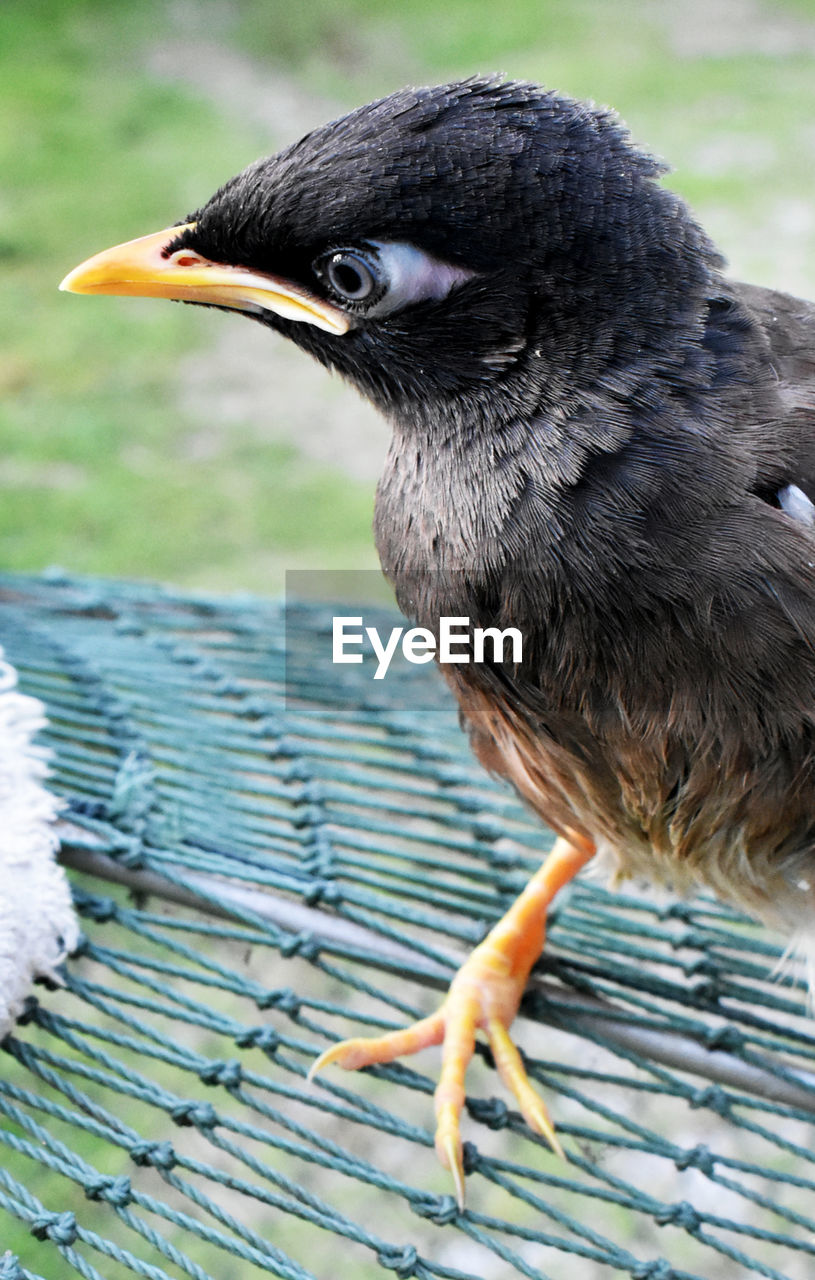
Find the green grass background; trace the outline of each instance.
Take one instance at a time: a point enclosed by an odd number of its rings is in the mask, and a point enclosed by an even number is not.
[[[264,413],[228,423],[205,451],[194,446],[202,426],[179,391],[180,375],[190,357],[216,360],[222,326],[243,321],[149,300],[81,299],[56,292],[67,269],[101,247],[169,224],[203,201],[222,180],[297,132],[288,118],[273,138],[239,93],[242,67],[301,96],[348,107],[403,84],[498,69],[617,107],[639,140],[672,162],[671,183],[686,196],[743,278],[815,295],[815,4],[810,0],[691,0],[404,0],[400,5],[379,0],[245,0],[175,3],[134,0],[3,0],[0,20],[0,568],[31,571],[56,563],[72,571],[158,579],[186,586],[278,593],[285,568],[373,565],[370,529],[373,487],[328,463],[315,463],[285,431],[286,410],[299,386],[284,389]],[[0,1243],[30,1260],[32,1240],[22,1225]],[[296,381],[312,376],[305,359]]]
[[[247,62],[255,75],[343,108],[400,85],[497,69],[617,106],[637,137],[675,166],[669,181],[687,196],[741,275],[801,292],[815,292],[815,163],[815,5],[809,0],[740,4],[612,0],[414,0],[398,5],[378,0],[254,0],[167,4],[144,0],[5,0],[0,10],[0,442],[0,567],[33,571],[55,563],[74,571],[151,578],[208,588],[278,592],[286,567],[371,566],[372,487],[329,462],[313,463],[285,433],[286,407],[297,387],[285,386],[274,403],[218,433],[214,448],[195,450],[197,423],[178,387],[186,356],[214,349],[224,325],[246,321],[154,301],[78,298],[57,293],[57,282],[74,263],[101,247],[169,224],[195,206],[232,173],[298,132],[288,118],[275,138],[222,82]],[[204,69],[195,84],[172,68],[183,52]],[[312,376],[305,360],[296,378]]]

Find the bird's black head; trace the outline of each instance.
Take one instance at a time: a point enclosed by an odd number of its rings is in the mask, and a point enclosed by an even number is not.
[[[418,418],[431,400],[439,413],[450,402],[474,415],[487,394],[492,419],[536,384],[539,401],[563,402],[564,388],[587,384],[645,347],[665,349],[664,316],[677,317],[677,296],[697,296],[718,260],[680,201],[655,183],[661,166],[637,149],[613,114],[525,84],[477,78],[435,88],[403,90],[318,129],[275,156],[259,161],[230,181],[160,244],[147,237],[156,267],[150,287],[89,286],[79,267],[65,284],[87,292],[148,292],[247,311],[341,372],[392,416]]]

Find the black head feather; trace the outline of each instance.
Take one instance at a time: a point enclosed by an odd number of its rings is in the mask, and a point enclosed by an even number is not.
[[[656,183],[663,166],[636,148],[615,114],[535,87],[493,77],[430,88],[401,90],[314,131],[279,154],[255,163],[228,183],[188,219],[198,225],[179,240],[208,257],[280,275],[320,292],[313,265],[327,250],[371,240],[402,240],[474,273],[472,281],[445,300],[420,303],[337,338],[291,322],[265,318],[323,362],[336,367],[387,411],[399,414],[417,412],[430,393],[466,403],[468,413],[477,410],[485,385],[493,398],[491,412],[513,411],[518,376],[560,393],[564,382],[588,382],[603,368],[627,362],[631,351],[645,347],[664,353],[664,318],[680,327],[698,307],[720,260],[679,199]]]
[[[474,79],[430,89],[404,89],[317,129],[276,156],[259,161],[226,184],[197,214],[200,237],[217,259],[237,250],[252,265],[272,267],[276,255],[312,252],[333,241],[346,242],[362,234],[372,237],[413,237],[430,251],[478,270],[492,271],[505,265],[508,252],[534,264],[555,250],[563,250],[596,227],[598,209],[630,201],[637,187],[662,172],[656,161],[635,149],[614,114],[571,101],[531,85],[488,79]]]

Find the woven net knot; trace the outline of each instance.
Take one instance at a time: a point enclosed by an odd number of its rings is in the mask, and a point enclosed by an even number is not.
[[[746,1041],[745,1035],[737,1027],[725,1025],[723,1026],[707,1028],[704,1034],[704,1042],[709,1049],[733,1052],[739,1052],[744,1048]]]
[[[42,1211],[31,1221],[30,1232],[37,1239],[41,1241],[48,1239],[57,1245],[72,1246],[78,1238],[78,1230],[75,1217],[72,1212],[54,1213]]]
[[[84,1189],[87,1198],[93,1200],[103,1200],[117,1207],[126,1207],[132,1199],[132,1190],[130,1180],[124,1176],[115,1177],[102,1175],[89,1179],[85,1182]]]
[[[217,1115],[213,1107],[208,1103],[202,1103],[195,1101],[189,1100],[181,1103],[172,1109],[170,1113],[173,1120],[180,1126],[195,1127],[199,1129],[212,1129],[217,1123]]]
[[[343,898],[339,886],[330,881],[320,880],[310,885],[304,896],[304,902],[311,907],[315,907],[321,904],[334,906],[339,904]]]
[[[497,1130],[505,1128],[509,1122],[510,1112],[505,1102],[497,1097],[487,1099],[467,1099],[467,1110],[472,1117],[492,1129]]]
[[[671,1266],[663,1259],[648,1262],[635,1267],[631,1272],[632,1280],[675,1280],[676,1274]]]
[[[116,918],[118,911],[118,906],[112,898],[95,896],[86,899],[82,904],[83,914],[99,923],[106,923]]]
[[[235,1044],[241,1048],[259,1048],[272,1058],[281,1044],[281,1037],[275,1029],[270,1027],[257,1026],[238,1033],[235,1037]]]
[[[413,1201],[411,1205],[414,1212],[420,1217],[428,1220],[439,1226],[446,1226],[455,1221],[459,1214],[459,1210],[455,1200],[451,1194],[441,1196],[422,1196]]]
[[[283,988],[261,993],[255,997],[255,1003],[259,1009],[278,1009],[289,1016],[297,1018],[301,1007],[301,1000],[291,988]]]
[[[730,1101],[722,1088],[718,1085],[709,1085],[692,1092],[689,1097],[689,1105],[694,1108],[708,1107],[721,1116],[726,1116],[730,1109]]]
[[[130,1150],[130,1155],[135,1164],[142,1166],[149,1166],[166,1170],[172,1169],[178,1161],[172,1144],[167,1141],[162,1142],[145,1140],[134,1143]]]
[[[312,933],[301,933],[292,936],[282,942],[279,948],[281,956],[286,959],[299,956],[308,961],[315,961],[319,956],[319,946]]]
[[[683,1171],[689,1168],[695,1168],[709,1176],[713,1173],[715,1165],[715,1158],[707,1146],[700,1144],[695,1147],[687,1150],[675,1158],[675,1163],[678,1170]]]
[[[655,1215],[655,1221],[660,1225],[674,1225],[692,1233],[697,1232],[701,1224],[700,1216],[694,1207],[685,1200],[672,1205],[666,1206]]]
[[[403,1248],[393,1247],[380,1250],[377,1254],[377,1259],[382,1266],[395,1272],[399,1280],[407,1280],[415,1274],[418,1261],[418,1255],[414,1246],[406,1244]]]
[[[203,1083],[210,1085],[218,1085],[229,1088],[238,1087],[242,1081],[241,1063],[235,1059],[229,1060],[218,1060],[207,1063],[199,1070],[199,1076]]]

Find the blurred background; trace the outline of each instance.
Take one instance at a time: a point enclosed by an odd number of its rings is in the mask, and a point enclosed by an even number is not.
[[[279,595],[286,570],[365,569],[377,565],[370,530],[375,482],[387,444],[387,430],[355,394],[288,345],[245,319],[146,299],[79,298],[56,291],[68,269],[103,247],[167,226],[187,214],[244,165],[348,108],[402,86],[497,70],[616,107],[639,142],[672,164],[666,181],[686,197],[740,277],[815,298],[815,0],[298,0],[1,0],[0,25],[0,569],[35,571],[57,564],[72,572],[158,580],[193,589]],[[27,1226],[0,1243],[34,1258]]]
[[[815,0],[442,0],[306,0],[175,0],[5,0],[0,10],[0,317],[0,568],[36,571],[54,563],[72,571],[155,579],[195,588],[279,593],[285,569],[363,568],[376,565],[370,530],[375,479],[386,447],[386,430],[353,393],[281,341],[243,319],[150,300],[73,297],[56,292],[66,270],[99,248],[169,225],[198,205],[231,174],[333,115],[402,85],[497,70],[617,107],[638,141],[671,162],[668,182],[685,196],[729,259],[735,275],[804,295],[815,294]]]

